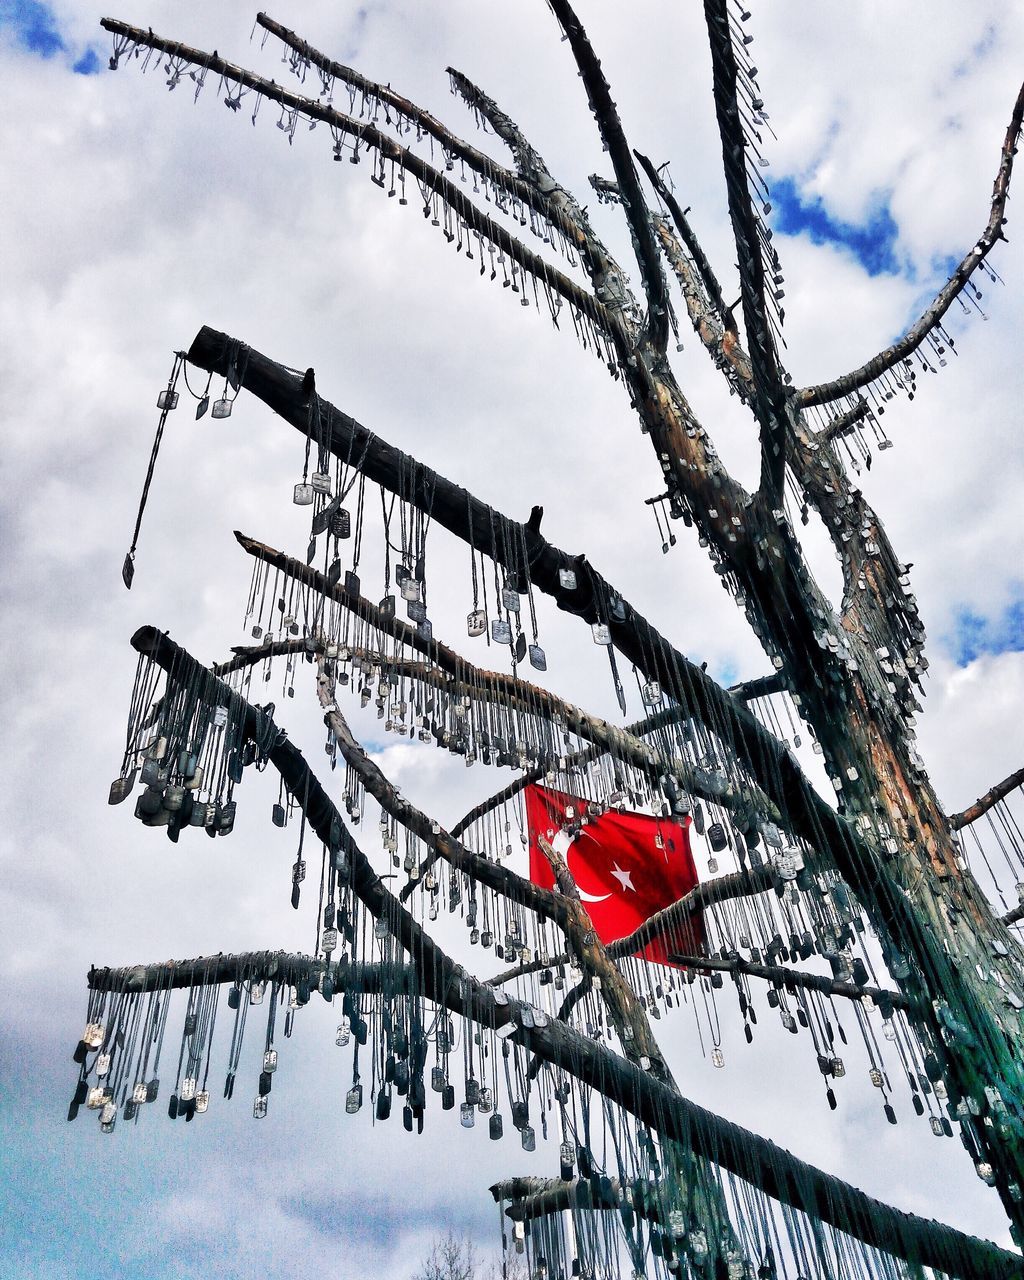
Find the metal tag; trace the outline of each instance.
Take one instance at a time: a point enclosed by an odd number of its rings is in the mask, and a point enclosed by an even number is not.
[[[529,660],[532,667],[537,670],[542,671],[547,671],[546,655],[542,647],[538,644],[530,644],[528,650]]]
[[[113,805],[120,804],[131,794],[136,778],[136,770],[133,769],[126,777],[116,779],[111,783],[108,796],[108,804]]]
[[[491,622],[491,639],[498,644],[510,644],[512,640],[512,632],[509,623],[503,619],[493,619]]]

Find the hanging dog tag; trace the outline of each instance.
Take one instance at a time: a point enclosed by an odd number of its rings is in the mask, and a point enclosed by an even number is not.
[[[211,415],[212,419],[225,419],[231,416],[233,401],[227,398],[220,398],[214,402]]]
[[[361,582],[358,574],[351,570],[345,572],[344,584],[344,588],[347,593],[354,596],[359,596],[361,589]]]
[[[577,585],[577,579],[575,570],[569,567],[561,567],[558,572],[560,586],[565,590],[572,591],[576,589]]]
[[[610,630],[607,624],[602,622],[592,623],[592,634],[595,645],[607,646],[611,644],[611,637]]]
[[[315,491],[311,485],[304,482],[300,482],[295,485],[293,489],[293,501],[295,505],[303,506],[312,504],[315,496]]]
[[[210,404],[209,396],[205,394],[198,402],[195,415],[196,420],[198,420],[204,416]]]
[[[478,609],[470,612],[467,617],[467,627],[468,635],[474,638],[484,634],[487,628],[487,619],[484,611]]]
[[[542,647],[538,644],[531,644],[528,648],[529,660],[532,667],[537,670],[542,671],[547,671],[546,655]]]
[[[108,796],[108,804],[113,805],[122,803],[131,793],[135,783],[136,775],[134,768],[126,777],[116,779],[111,783]]]
[[[331,534],[335,537],[341,539],[348,539],[351,535],[351,517],[348,509],[340,508],[332,515],[329,526]]]
[[[130,590],[131,588],[134,576],[134,557],[130,551],[126,556],[122,566],[122,579],[126,588]]]
[[[520,632],[516,640],[515,649],[516,662],[520,662],[524,661],[527,651],[527,642],[525,633]]]
[[[494,642],[498,644],[510,644],[512,640],[512,633],[510,625],[505,619],[491,619],[491,637]]]
[[[163,410],[173,410],[177,405],[179,396],[178,392],[168,389],[160,392],[158,396],[157,407]]]
[[[503,607],[509,612],[514,613],[518,613],[520,609],[520,599],[519,595],[514,588],[506,584],[503,588],[501,594],[501,599]]]

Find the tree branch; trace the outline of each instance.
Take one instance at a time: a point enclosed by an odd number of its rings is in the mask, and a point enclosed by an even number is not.
[[[737,66],[730,33],[727,0],[705,0],[705,15],[712,55],[714,97],[721,141],[729,210],[737,252],[743,314],[754,387],[753,407],[760,426],[762,453],[760,491],[768,507],[777,507],[781,498],[786,458],[786,397],[768,317],[764,266],[745,168],[746,140],[740,116],[737,89]]]
[[[868,996],[878,1004],[906,1010],[911,1007],[907,998],[900,992],[871,986],[861,986],[822,975],[779,965],[766,965],[746,960],[737,954],[724,957],[679,954],[672,956],[672,961],[695,971],[717,971],[756,977],[770,982],[773,987],[793,991],[797,988],[817,991],[831,997],[860,1000]]]
[[[230,954],[117,968],[103,967],[90,969],[87,978],[88,990],[133,993],[187,989],[202,984],[222,985],[247,979],[257,981],[275,981],[293,986],[303,983],[315,988],[327,970],[334,976],[334,989],[377,993],[385,986],[390,990],[396,987],[415,993],[420,987],[419,973],[411,964],[403,968],[371,962],[343,961],[331,962],[297,953],[262,951],[249,953]]]
[[[846,435],[861,421],[867,416],[869,407],[867,401],[862,397],[858,397],[854,404],[831,420],[824,428],[817,433],[814,439],[819,446],[830,444]]]
[[[347,722],[338,710],[326,710],[324,721],[334,735],[342,755],[365,789],[377,802],[383,811],[393,817],[451,865],[492,890],[534,911],[540,918],[552,920],[565,930],[568,920],[566,904],[560,896],[533,883],[508,868],[468,850],[398,792],[353,736]],[[317,682],[321,705],[326,706],[333,702],[333,696],[322,682]]]
[[[571,220],[565,218],[557,203],[550,200],[543,188],[526,180],[453,133],[434,116],[386,85],[372,81],[357,71],[325,55],[296,34],[264,13],[258,13],[256,22],[296,53],[302,62],[316,66],[325,77],[332,77],[395,109],[425,134],[439,142],[447,155],[465,163],[475,172],[513,199],[521,202],[547,221],[578,248],[576,230]]]
[[[457,692],[472,692],[482,700],[498,694],[510,705],[561,723],[592,745],[579,756],[578,762],[606,753],[637,768],[655,782],[666,772],[678,780],[691,794],[728,809],[737,808],[741,799],[702,770],[688,768],[679,757],[668,758],[640,739],[636,727],[643,726],[646,733],[688,717],[681,708],[668,708],[631,726],[619,728],[550,692],[517,677],[479,668],[436,639],[424,640],[414,627],[380,610],[364,597],[348,592],[341,583],[331,584],[322,573],[298,560],[236,531],[236,539],[246,552],[348,608],[387,635],[425,655],[436,668],[450,677],[448,682],[424,669],[416,677]],[[224,675],[276,649],[283,653],[309,649],[307,640],[292,640],[248,648],[217,672]],[[765,796],[755,792],[746,800],[773,822],[782,818]],[[524,776],[534,781],[548,770],[551,761],[543,761]],[[390,670],[402,668],[394,659],[379,659]],[[528,784],[521,778],[510,795]]]
[[[999,241],[1004,239],[1005,210],[1014,158],[1024,116],[1024,84],[1017,97],[1002,148],[993,190],[988,222],[979,239],[958,265],[946,283],[913,326],[896,342],[854,371],[828,382],[804,388],[797,393],[797,403],[801,407],[823,404],[849,394],[871,382],[881,374],[913,354],[939,322],[962,291],[971,277]]]
[[[487,95],[460,72],[448,67],[453,87],[469,106],[483,117],[513,153],[521,179],[540,193],[549,207],[557,211],[560,220],[557,224],[571,240],[580,254],[589,275],[597,297],[621,322],[632,343],[640,324],[640,310],[626,276],[594,231],[586,211],[569,191],[555,180],[541,156],[526,138],[517,124]]]
[[[393,162],[408,172],[430,193],[436,194],[462,221],[469,231],[480,234],[509,256],[516,264],[571,304],[614,342],[616,338],[616,322],[593,296],[534,252],[473,204],[458,184],[452,182],[408,148],[403,147],[369,123],[353,119],[315,100],[294,93],[221,58],[112,19],[103,19],[101,25],[110,32],[220,75],[257,92],[263,97],[312,120],[323,121],[336,130],[377,151],[384,160]]]
[[[634,149],[633,154],[643,169],[656,192],[669,212],[676,229],[698,273],[706,294],[723,329],[727,327],[730,309],[723,296],[719,282],[683,210],[663,179],[660,171],[647,156]]]
[[[616,959],[635,954],[650,943],[671,934],[685,936],[689,920],[707,907],[720,902],[767,892],[775,886],[775,874],[766,863],[759,867],[728,874],[699,883],[683,897],[656,913],[630,934],[608,944],[609,954]],[[561,955],[545,961],[537,960],[513,967],[488,980],[489,985],[499,986],[509,981],[568,961],[568,955]]]
[[[1015,771],[994,786],[976,801],[961,812],[949,816],[950,827],[954,830],[959,830],[977,820],[1013,791],[1024,785],[1024,767]]]
[[[607,81],[584,29],[568,0],[549,0],[550,6],[567,38],[586,91],[602,140],[608,149],[641,272],[648,306],[645,340],[655,352],[665,353],[668,333],[668,295],[657,244],[632,157]]]

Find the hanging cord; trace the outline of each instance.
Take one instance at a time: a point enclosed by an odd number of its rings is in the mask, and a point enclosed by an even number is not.
[[[131,589],[134,576],[134,559],[144,513],[166,422],[168,413],[176,406],[178,395],[176,388],[177,379],[184,362],[184,353],[177,351],[166,390],[159,397],[158,404],[162,411],[158,425],[143,487],[131,544],[122,567],[122,578],[127,589]]]

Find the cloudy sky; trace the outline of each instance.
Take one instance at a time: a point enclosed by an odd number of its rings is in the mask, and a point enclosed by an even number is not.
[[[310,950],[313,921],[286,906],[294,837],[266,821],[276,794],[267,778],[246,779],[231,839],[173,846],[105,802],[119,762],[135,660],[127,641],[139,624],[155,623],[209,662],[240,641],[249,566],[230,534],[238,528],[301,556],[307,532],[289,496],[303,464],[297,436],[244,396],[227,422],[171,418],[128,595],[119,579],[171,356],[208,323],[295,367],[315,366],[321,392],[376,431],[520,519],[541,501],[549,539],[589,558],[692,657],[725,681],[762,674],[766,663],[689,537],[664,560],[645,498],[659,492],[659,471],[618,387],[572,337],[483,280],[411,206],[402,210],[367,180],[369,166],[334,165],[324,129],[286,139],[268,106],[255,121],[225,109],[212,82],[195,105],[186,84],[169,94],[159,73],[107,72],[108,44],[92,4],[0,1],[3,505],[4,761],[0,1073],[1,1273],[51,1278],[93,1269],[130,1277],[305,1277],[321,1266],[380,1280],[409,1276],[434,1230],[449,1223],[492,1246],[498,1221],[484,1188],[500,1174],[551,1171],[541,1152],[528,1170],[516,1146],[460,1133],[433,1116],[422,1139],[345,1114],[331,1011],[310,1006],[287,1047],[269,1117],[255,1124],[244,1095],[184,1129],[157,1113],[106,1138],[89,1117],[65,1124],[89,967],[266,947]],[[983,228],[996,161],[1024,61],[1024,10],[990,2],[821,5],[778,0],[754,7],[755,59],[777,139],[769,144],[775,225],[786,274],[788,365],[800,384],[857,366],[900,332]],[[1013,199],[1006,245],[992,259],[1007,287],[981,285],[987,320],[950,313],[959,357],[885,417],[894,445],[861,480],[911,572],[930,637],[931,676],[920,742],[943,801],[957,810],[1021,762],[1024,626],[1020,345],[1024,266]],[[399,0],[359,7],[313,2],[272,11],[318,46],[430,108],[476,142],[472,120],[449,95],[445,66],[462,69],[515,116],[558,177],[587,200],[587,174],[608,171],[568,54],[542,1]],[[769,1028],[747,1049],[736,1021],[726,1029],[727,1070],[712,1071],[685,1025],[668,1032],[679,1081],[690,1095],[899,1205],[1005,1241],[1002,1212],[953,1144],[935,1139],[898,1096],[899,1127],[885,1126],[862,1064],[851,1070],[836,1113],[803,1104],[820,1086],[812,1054],[793,1054]],[[733,277],[700,5],[593,0],[580,6],[634,146],[671,165],[678,193],[730,293]],[[287,79],[277,51],[249,38],[254,14],[239,7],[136,0],[113,15]],[[381,762],[407,793],[447,824],[501,782],[406,744],[384,749]],[[752,427],[688,336],[679,375],[726,462],[748,482],[758,466]],[[551,687],[602,713],[615,711],[605,663],[586,635],[539,602]],[[468,556],[439,537],[436,633],[459,643],[469,599]],[[300,744],[320,750],[311,687],[280,717]],[[834,592],[839,576],[829,551],[812,535],[808,551],[823,587]],[[589,203],[624,264],[630,252],[613,213]]]

